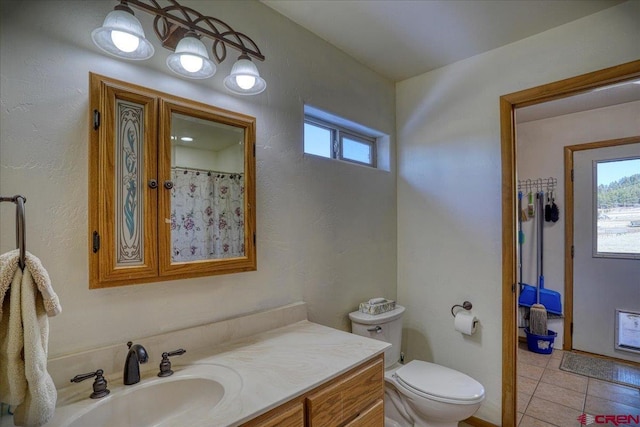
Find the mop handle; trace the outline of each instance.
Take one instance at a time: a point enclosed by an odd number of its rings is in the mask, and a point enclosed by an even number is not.
[[[520,271],[519,280],[520,285],[524,282],[523,273],[523,250],[522,252],[524,241],[524,234],[522,230],[522,201],[523,195],[522,191],[518,191],[518,221],[519,227],[518,232],[519,254],[519,273]]]
[[[540,283],[539,281],[541,269],[541,258],[540,235],[540,214],[536,219],[536,246],[537,276],[538,282],[536,288],[536,304],[540,304]],[[540,200],[541,194],[539,191],[536,195],[538,208],[539,209],[541,198]],[[537,211],[540,212],[540,210]]]
[[[543,232],[544,234],[544,218],[541,218],[540,221],[540,288],[544,288],[544,247],[543,243],[544,239]],[[541,190],[540,195],[540,199],[539,206],[541,210],[544,210],[544,194]]]

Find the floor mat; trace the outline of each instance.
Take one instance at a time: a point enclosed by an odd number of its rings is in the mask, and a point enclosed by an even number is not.
[[[628,364],[616,362],[612,360],[606,359],[580,354],[568,352],[564,352],[563,358],[559,369],[566,371],[598,379],[632,387],[640,388],[640,368]]]

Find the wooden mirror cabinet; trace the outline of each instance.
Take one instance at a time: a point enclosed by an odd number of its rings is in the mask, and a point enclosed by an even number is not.
[[[90,72],[90,115],[91,119],[89,157],[89,251],[90,289],[256,270],[255,200],[256,188],[255,165],[255,118],[95,74]]]

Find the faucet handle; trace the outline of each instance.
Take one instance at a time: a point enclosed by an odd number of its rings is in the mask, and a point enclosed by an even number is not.
[[[187,351],[183,349],[179,349],[174,351],[162,353],[162,360],[159,366],[160,370],[158,374],[159,377],[164,377],[172,375],[174,373],[171,369],[171,363],[168,357],[176,356],[184,354]]]
[[[180,349],[165,353],[164,352],[163,355],[163,357],[166,353],[167,357],[171,357],[181,355],[187,352],[186,351],[186,350],[181,348]]]
[[[84,374],[77,375],[69,381],[77,384],[87,379],[95,377],[95,380],[93,384],[93,392],[90,396],[90,398],[95,399],[101,398],[109,394],[110,392],[107,388],[107,380],[104,378],[102,369],[98,369],[97,371]]]

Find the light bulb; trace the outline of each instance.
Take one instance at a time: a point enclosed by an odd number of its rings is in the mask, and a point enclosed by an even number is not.
[[[246,75],[237,75],[235,78],[237,85],[241,88],[246,90],[250,89],[255,85],[256,79],[254,76]]]
[[[115,30],[111,30],[111,38],[114,45],[120,50],[127,53],[134,52],[138,47],[140,42],[139,38],[134,35],[124,32]]]
[[[252,62],[247,54],[243,53],[232,67],[231,72],[224,80],[224,86],[230,91],[236,94],[243,95],[252,95],[260,93],[266,89],[266,82],[261,78],[256,66]]]
[[[183,68],[188,71],[194,73],[200,71],[203,67],[203,59],[197,56],[185,54],[181,54],[180,57],[180,62]]]

